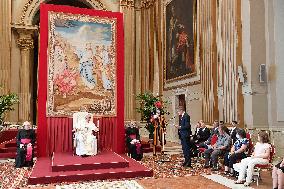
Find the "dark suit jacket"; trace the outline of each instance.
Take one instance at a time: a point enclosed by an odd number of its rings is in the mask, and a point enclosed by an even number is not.
[[[199,142],[197,143],[205,142],[210,136],[210,128],[209,130],[206,126],[204,129],[202,128],[201,127],[196,135],[196,140]]]
[[[232,131],[230,131],[230,136],[233,141],[233,143],[237,140],[236,135],[236,133],[237,127]]]
[[[180,125],[181,127],[179,131],[180,137],[183,138],[189,137],[191,134],[190,116],[185,112],[183,116],[181,117],[180,121]]]

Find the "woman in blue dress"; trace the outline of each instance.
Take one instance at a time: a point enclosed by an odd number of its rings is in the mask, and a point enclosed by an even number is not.
[[[246,157],[246,156],[245,152],[247,151],[249,143],[249,141],[246,137],[246,133],[244,129],[237,128],[236,132],[236,136],[237,140],[236,141],[233,145],[230,151],[225,154],[224,159],[225,170],[225,174],[229,174],[232,176],[234,176],[233,164],[237,163],[237,161],[242,159]]]

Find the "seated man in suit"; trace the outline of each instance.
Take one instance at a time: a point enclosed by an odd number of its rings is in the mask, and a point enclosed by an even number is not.
[[[76,153],[75,154],[83,157],[91,155],[96,155],[97,153],[96,137],[93,135],[93,131],[98,132],[99,130],[96,126],[91,119],[92,118],[91,114],[87,114],[84,119],[78,122],[78,124],[76,124],[73,131],[75,132]]]
[[[141,147],[140,138],[139,130],[134,122],[131,122],[127,127],[125,132],[126,134],[126,145],[128,149],[128,153],[130,156],[132,158],[139,161],[142,159],[143,155]]]
[[[211,130],[210,135],[208,139],[202,143],[199,143],[199,147],[203,148],[207,148],[209,144],[210,145],[211,144],[211,140],[214,134],[215,135],[219,135],[219,130],[218,132],[219,125],[219,121],[217,120],[216,119],[213,123],[213,128]],[[223,125],[223,121],[220,121],[220,125]]]
[[[197,139],[198,134],[201,127],[201,125],[200,121],[198,121],[195,127],[195,132],[193,136],[192,137],[193,141],[196,141]]]
[[[196,132],[194,140],[195,144],[199,144],[205,142],[210,136],[210,130],[208,129],[203,121],[204,120],[200,120],[199,122],[200,126],[200,129],[199,127],[197,134]]]
[[[18,168],[26,166],[32,166],[33,164],[33,157],[34,151],[33,151],[36,139],[35,131],[32,128],[31,130],[31,126],[30,122],[26,121],[23,124],[24,129],[20,129],[18,132],[16,139],[17,147],[17,153],[15,163],[15,167]]]
[[[212,146],[209,146],[207,150],[206,149],[204,153],[205,159],[205,166],[203,167],[207,168],[210,166],[209,164],[210,162],[213,167],[212,171],[218,170],[218,166],[217,168],[218,162],[218,157],[224,155],[230,148],[231,143],[231,139],[229,135],[226,133],[226,129],[227,129],[224,125],[220,125],[218,129],[219,130],[219,134],[217,142]]]
[[[197,125],[196,128],[195,134],[193,135],[192,144],[193,144],[192,146],[193,154],[196,155],[198,154],[197,146],[202,146],[202,145],[210,136],[210,130],[208,129],[203,121],[204,120],[200,120]]]

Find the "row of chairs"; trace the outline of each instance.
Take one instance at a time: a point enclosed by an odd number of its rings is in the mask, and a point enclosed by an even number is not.
[[[255,168],[253,176],[254,180],[256,180],[257,186],[259,185],[259,181],[261,180],[261,174],[260,174],[262,170],[271,170],[273,166],[272,162],[276,152],[275,147],[272,143],[271,146],[271,148],[269,160],[269,164],[264,164],[266,165],[259,164],[255,165]],[[247,132],[246,137],[249,141],[249,142],[247,153],[248,158],[253,152],[254,145],[253,144],[250,133],[248,133]],[[214,134],[211,139],[210,145],[212,146],[217,142],[218,138],[219,137],[215,134]],[[198,157],[202,157],[206,149],[207,148],[199,148],[198,151],[199,149]]]

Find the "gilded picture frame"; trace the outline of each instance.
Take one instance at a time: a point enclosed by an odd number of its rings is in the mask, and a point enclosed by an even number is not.
[[[197,55],[197,0],[165,0],[163,7],[164,40],[163,47],[163,70],[163,86],[164,90],[168,90],[172,89],[200,83],[200,70]]]

